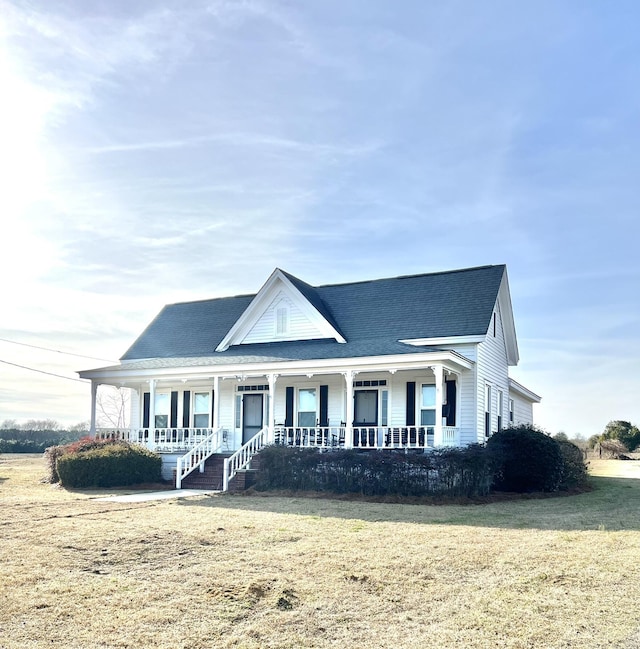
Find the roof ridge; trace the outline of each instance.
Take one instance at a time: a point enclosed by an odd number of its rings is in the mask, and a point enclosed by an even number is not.
[[[350,286],[360,284],[364,284],[383,281],[409,279],[430,276],[442,275],[460,273],[480,270],[494,268],[506,268],[506,264],[488,264],[486,265],[441,271],[437,271],[425,273],[419,273],[387,277],[383,277],[375,279],[363,280],[358,280],[350,282],[341,282],[333,284],[325,284],[314,287],[316,288],[325,288],[343,286]]]
[[[453,274],[500,267],[505,268],[507,264],[487,264],[478,266],[458,269],[401,275],[371,279],[359,280],[348,282],[342,282],[327,284],[313,285],[281,268],[277,267],[284,275],[301,283],[313,289],[358,285],[391,280],[399,280],[416,278],[430,276]],[[182,301],[165,303],[164,307],[176,306],[188,304],[193,304],[242,298],[255,298],[258,292],[254,293],[243,293],[233,295]]]

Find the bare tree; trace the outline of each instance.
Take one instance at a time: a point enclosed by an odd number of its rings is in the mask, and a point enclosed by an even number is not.
[[[39,420],[35,419],[31,419],[20,425],[20,429],[30,431],[56,431],[61,429],[60,423],[55,420],[51,419],[45,419]]]
[[[131,398],[130,393],[132,392],[127,388],[119,388],[101,385],[98,389],[96,400],[96,405],[97,425],[103,427],[110,427],[123,428],[128,426],[129,414]]]
[[[90,421],[88,420],[69,426],[68,428],[69,432],[76,433],[88,433],[90,428]]]

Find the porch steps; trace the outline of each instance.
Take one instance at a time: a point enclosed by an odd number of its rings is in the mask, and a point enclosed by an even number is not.
[[[223,484],[224,460],[230,456],[230,454],[214,454],[205,461],[205,469],[202,473],[197,469],[185,477],[182,481],[181,489],[222,490]],[[252,468],[241,471],[229,482],[229,493],[244,491],[254,484],[255,480],[256,467],[252,465]],[[251,464],[256,465],[259,460],[254,457]]]

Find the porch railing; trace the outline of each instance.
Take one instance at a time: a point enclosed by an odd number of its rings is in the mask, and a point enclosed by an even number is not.
[[[435,432],[435,427],[429,426],[355,426],[325,427],[275,426],[273,443],[277,444],[305,448],[327,448],[351,446],[355,448],[368,449],[419,449],[432,448],[436,447]],[[442,442],[437,446],[459,446],[459,429],[455,427],[442,427]],[[345,443],[346,439],[350,439],[350,444]]]
[[[184,455],[177,459],[176,468],[176,489],[181,489],[181,484],[183,479],[197,468],[203,473],[206,460],[214,454],[220,452],[222,445],[223,435],[222,428],[218,428],[209,435]]]
[[[228,490],[230,480],[241,470],[249,464],[251,460],[264,446],[270,442],[269,429],[264,427],[238,450],[232,455],[224,460],[223,479],[223,492]]]
[[[215,429],[207,428],[117,428],[98,428],[95,437],[101,439],[117,439],[140,445],[144,445],[157,451],[177,451],[191,449],[200,443],[213,433]]]

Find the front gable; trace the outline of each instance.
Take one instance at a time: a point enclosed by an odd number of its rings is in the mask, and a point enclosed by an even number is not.
[[[280,270],[276,269],[217,347],[216,352],[223,352],[233,345],[324,339],[333,339],[340,343],[345,343],[346,339],[332,322],[328,320],[318,307],[319,301],[310,299],[309,291],[313,291],[312,287],[308,287],[298,280]],[[305,286],[308,290],[304,294],[300,286]]]

